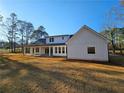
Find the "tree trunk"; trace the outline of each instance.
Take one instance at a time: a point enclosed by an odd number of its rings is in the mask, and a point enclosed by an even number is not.
[[[22,52],[24,55],[24,46],[22,42]]]
[[[12,29],[12,54],[14,51],[14,37],[13,26]]]
[[[122,46],[120,42],[120,54],[122,55],[123,54],[122,51]]]
[[[11,52],[11,41],[9,39],[9,52]]]
[[[14,54],[16,51],[16,47],[15,36],[14,39],[13,45],[14,47],[13,46],[14,50]]]
[[[20,42],[22,42],[21,46],[22,44],[22,49],[21,49],[24,56],[24,49],[23,38],[23,33],[22,35],[22,41]]]
[[[115,54],[115,45],[113,39],[111,42],[112,44],[113,54]]]
[[[11,48],[11,52],[13,53],[13,41],[11,41],[11,46],[10,44]]]

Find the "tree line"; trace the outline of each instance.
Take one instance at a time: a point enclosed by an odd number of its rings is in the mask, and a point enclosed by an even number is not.
[[[21,47],[21,52],[24,53],[24,45],[26,45],[30,44],[30,43],[35,41],[41,38],[48,36],[48,34],[45,30],[44,26],[40,25],[42,26],[39,26],[35,31],[33,24],[31,22],[27,22],[23,20],[20,20],[18,19],[16,14],[15,13],[11,13],[9,18],[4,18],[4,16],[0,15],[0,26],[3,32],[7,38],[8,40],[8,45],[11,52],[14,53],[16,52],[16,48],[19,47]]]
[[[118,6],[114,6],[109,10],[105,16],[105,21],[103,27],[103,31],[101,31],[101,35],[102,33],[107,39],[108,37],[109,45],[109,49],[112,49],[114,54],[115,54],[115,50],[120,50],[121,55],[122,54],[124,49],[124,1],[122,1],[124,0],[120,1],[120,5]]]

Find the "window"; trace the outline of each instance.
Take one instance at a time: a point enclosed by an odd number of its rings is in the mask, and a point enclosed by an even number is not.
[[[49,37],[49,42],[54,42],[54,38],[52,36],[50,39]]]
[[[59,47],[59,53],[61,53],[61,47]]]
[[[62,36],[62,40],[64,40],[64,36]]]
[[[30,48],[26,48],[26,53],[30,53]]]
[[[33,54],[34,52],[34,47],[33,49]]]
[[[36,48],[36,52],[39,52],[39,48]]]
[[[65,53],[65,47],[62,47],[62,53]]]
[[[95,47],[88,47],[87,50],[88,50],[88,54],[95,54]]]
[[[55,53],[57,53],[57,47],[55,47]]]
[[[49,54],[49,48],[45,48],[45,54]]]

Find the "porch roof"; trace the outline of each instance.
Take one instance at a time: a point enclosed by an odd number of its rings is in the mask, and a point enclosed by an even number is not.
[[[24,47],[28,47],[37,46],[56,46],[63,45],[67,45],[64,43],[56,43],[52,44],[34,44],[24,45]]]

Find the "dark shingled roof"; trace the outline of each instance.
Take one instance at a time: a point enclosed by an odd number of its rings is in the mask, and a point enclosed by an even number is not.
[[[33,45],[31,44],[37,45],[37,44],[41,45],[44,44],[42,45],[46,44],[46,39],[44,38],[40,39],[38,39],[38,40],[30,44]]]
[[[25,45],[26,47],[35,46],[53,46],[57,45],[57,46],[61,45],[65,45],[65,43],[55,43],[53,44],[33,44]]]
[[[33,42],[28,45],[24,45],[27,46],[47,46],[52,45],[50,46],[59,45],[57,46],[61,45],[65,45],[66,41],[65,43],[56,43],[50,44],[46,44],[46,38],[43,38],[38,40],[34,42]],[[71,36],[68,38],[70,38],[74,35],[57,35],[53,37],[60,36]],[[47,36],[50,37],[52,36]]]

